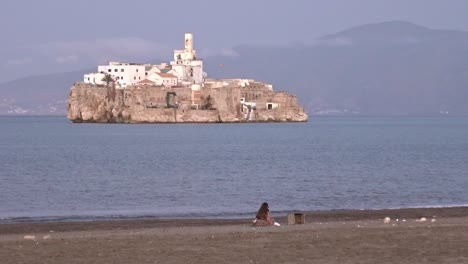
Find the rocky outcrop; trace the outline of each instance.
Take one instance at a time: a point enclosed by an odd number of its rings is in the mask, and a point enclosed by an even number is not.
[[[211,100],[210,105],[207,109],[193,109],[191,104],[193,97],[189,88],[183,88],[173,89],[147,86],[139,87],[128,87],[124,89],[119,89],[78,83],[71,87],[69,96],[67,118],[76,123],[84,122],[107,123],[225,123],[248,122],[305,122],[309,119],[303,108],[298,105],[295,96],[285,93],[277,93],[271,92],[266,100],[283,103],[281,107],[267,110],[264,106],[255,109],[254,114],[247,118],[245,114],[241,112],[240,100],[242,87],[233,87],[203,90],[199,94],[201,102],[210,95]],[[178,108],[167,108],[165,95],[169,92],[175,92],[177,96]]]

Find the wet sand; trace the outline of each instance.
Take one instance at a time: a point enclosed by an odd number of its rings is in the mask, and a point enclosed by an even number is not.
[[[468,207],[451,208],[407,209],[392,210],[338,211],[307,212],[305,225],[287,225],[286,216],[274,218],[283,225],[279,227],[252,227],[250,219],[208,220],[165,220],[155,219],[88,222],[68,222],[9,224],[0,224],[0,263],[468,263]],[[384,217],[391,217],[391,223],[384,223]],[[416,221],[423,217],[427,218],[425,222]]]

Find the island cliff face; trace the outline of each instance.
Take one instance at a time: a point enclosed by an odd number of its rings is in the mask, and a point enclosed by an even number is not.
[[[296,96],[285,92],[275,92],[264,83],[252,83],[243,86],[224,83],[220,88],[219,81],[207,82],[202,89],[195,89],[188,87],[166,87],[146,85],[136,86],[129,86],[124,89],[80,83],[75,83],[71,88],[69,96],[67,118],[76,123],[84,122],[97,123],[227,123],[250,122],[308,122],[308,117],[303,108],[298,105]]]

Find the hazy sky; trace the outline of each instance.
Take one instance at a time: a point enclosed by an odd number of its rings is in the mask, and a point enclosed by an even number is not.
[[[124,60],[139,61],[170,58],[172,48],[182,48],[184,32],[193,32],[195,36],[195,48],[205,57],[216,54],[231,54],[230,48],[240,44],[283,44],[311,41],[318,37],[363,24],[395,20],[402,20],[433,28],[451,29],[468,31],[468,0],[295,0],[288,1],[266,0],[237,0],[233,1],[213,0],[185,0],[173,1],[151,0],[73,0],[3,0],[0,6],[0,31],[2,39],[0,53],[0,82],[30,75],[75,70],[92,67],[97,63],[109,60]]]

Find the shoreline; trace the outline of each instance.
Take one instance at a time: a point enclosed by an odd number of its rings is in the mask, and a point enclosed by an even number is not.
[[[73,231],[98,230],[105,229],[112,230],[116,229],[149,228],[161,227],[166,228],[170,227],[193,226],[209,226],[216,225],[220,226],[233,225],[241,225],[250,224],[255,217],[255,213],[253,213],[251,218],[240,217],[222,218],[198,217],[154,217],[150,216],[134,217],[120,217],[114,218],[110,217],[96,220],[91,219],[68,220],[36,220],[20,221],[0,220],[0,235],[5,234],[17,234],[25,232],[47,232],[51,227],[64,232]],[[456,206],[452,207],[434,207],[412,208],[388,209],[348,209],[305,211],[296,211],[305,214],[306,223],[321,222],[352,221],[380,220],[389,217],[392,219],[418,219],[423,217],[428,218],[449,218],[468,217],[468,206]],[[272,210],[272,215],[276,221],[283,225],[287,223],[287,213],[276,213]]]
[[[287,225],[286,216],[271,215],[277,222],[281,223],[281,227],[252,227],[252,219],[163,219],[102,221],[92,222],[62,222],[11,224],[0,224],[0,258],[3,263],[302,263],[435,263],[468,263],[468,207],[456,207],[454,208],[421,208],[370,210],[350,210],[306,212],[306,223],[301,225]],[[392,218],[388,224],[383,221],[386,216]],[[426,217],[427,221],[421,221],[419,217]]]

